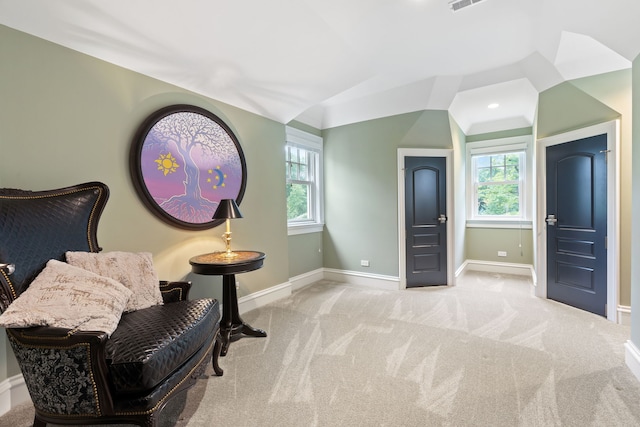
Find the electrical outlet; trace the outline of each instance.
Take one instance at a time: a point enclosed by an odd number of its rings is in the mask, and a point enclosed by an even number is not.
[[[361,260],[360,263],[361,266],[365,267],[369,267],[370,265],[369,260]]]
[[[507,256],[507,252],[505,251],[498,251],[498,256],[501,257],[505,257]]]

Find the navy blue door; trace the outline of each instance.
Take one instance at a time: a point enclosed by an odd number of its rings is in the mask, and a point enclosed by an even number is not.
[[[600,315],[606,316],[607,286],[607,251],[606,247],[607,215],[607,182],[606,159],[607,141],[605,134],[557,145],[546,148],[547,187],[547,297]]]
[[[447,278],[446,185],[446,157],[405,157],[405,210],[406,246],[406,267],[407,287],[414,287],[447,284]]]

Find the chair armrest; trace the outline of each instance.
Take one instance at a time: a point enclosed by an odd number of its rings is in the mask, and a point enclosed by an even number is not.
[[[106,333],[97,331],[81,331],[50,327],[21,328],[7,329],[7,336],[20,366],[33,403],[41,411],[58,415],[78,414],[98,415],[113,412],[113,401],[108,384],[105,354],[105,347],[108,337]]]
[[[188,298],[189,291],[191,287],[191,282],[179,281],[160,281],[160,288],[164,303],[168,303],[180,301],[186,301]]]

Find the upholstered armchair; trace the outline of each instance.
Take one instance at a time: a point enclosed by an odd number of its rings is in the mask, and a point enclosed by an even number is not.
[[[109,195],[108,187],[98,181],[61,189],[35,192],[0,188],[0,310],[3,323],[35,408],[34,426],[44,426],[48,423],[67,425],[78,424],[135,424],[143,426],[156,426],[160,412],[170,398],[194,384],[202,375],[210,359],[216,375],[223,375],[218,365],[220,308],[216,299],[187,300],[190,283],[156,281],[157,289],[140,290],[138,282],[154,278],[148,254],[102,253],[97,243],[97,225]],[[122,270],[118,264],[123,258],[127,261]],[[97,265],[104,271],[91,271]]]

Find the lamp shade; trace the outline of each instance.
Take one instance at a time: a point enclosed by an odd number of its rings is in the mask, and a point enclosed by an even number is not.
[[[221,199],[219,204],[212,218],[213,219],[227,219],[242,218],[242,215],[234,199]]]

